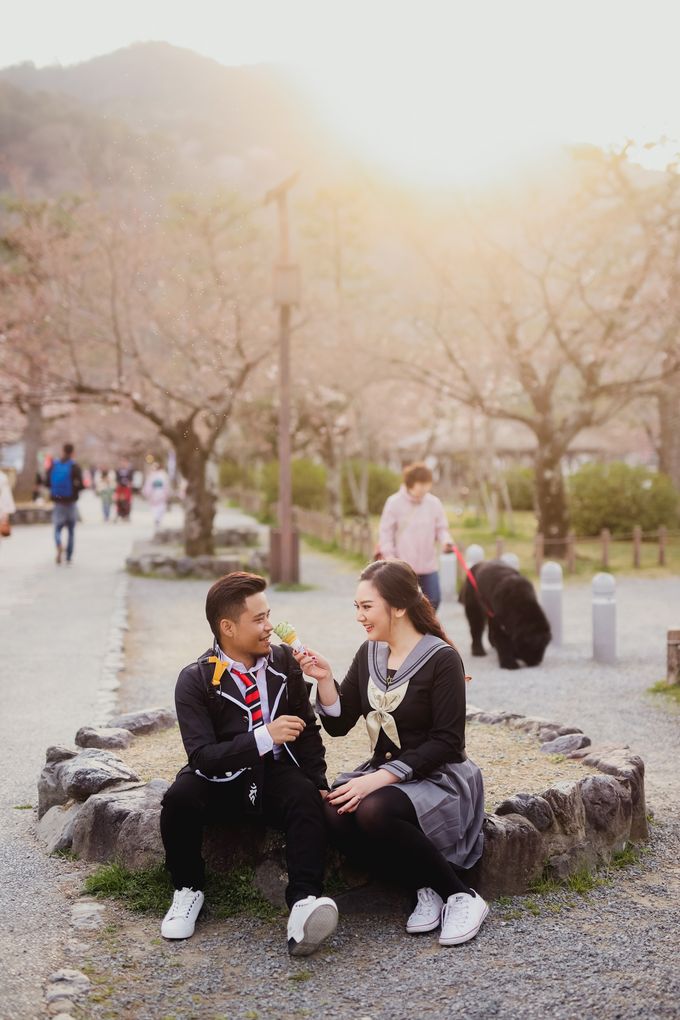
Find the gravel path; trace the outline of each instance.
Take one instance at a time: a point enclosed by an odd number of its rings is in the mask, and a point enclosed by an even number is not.
[[[131,526],[103,526],[96,500],[87,492],[79,502],[84,522],[77,527],[74,563],[56,567],[49,525],[18,526],[0,548],[0,647],[2,651],[0,734],[0,876],[0,957],[2,964],[0,1015],[5,1020],[23,1020],[40,1015],[44,981],[61,963],[65,917],[63,890],[72,887],[75,867],[68,861],[47,858],[35,838],[35,816],[29,808],[37,802],[36,784],[48,744],[71,744],[77,727],[92,720],[99,712],[100,678],[107,653],[112,616],[124,576],[121,567],[133,539],[150,532],[150,518],[143,510],[134,514]]]
[[[494,656],[465,660],[473,676],[469,699],[482,708],[515,710],[581,726],[595,741],[627,742],[648,761],[647,790],[656,814],[651,841],[639,861],[583,897],[569,891],[496,903],[476,941],[456,949],[440,949],[434,934],[415,938],[405,935],[403,902],[397,898],[370,914],[354,898],[343,907],[338,932],[315,958],[292,962],[285,951],[285,917],[269,922],[244,917],[218,922],[207,915],[188,944],[167,944],[158,937],[158,917],[135,917],[113,904],[106,905],[106,927],[70,946],[70,962],[90,973],[94,993],[76,1016],[149,1020],[196,1017],[241,1019],[316,1017],[359,1020],[399,1020],[412,1017],[446,1018],[529,1017],[570,1020],[588,1013],[599,1018],[658,1018],[680,1016],[680,973],[676,967],[680,910],[678,735],[680,724],[678,710],[645,690],[663,675],[665,628],[674,624],[680,581],[623,579],[619,585],[620,665],[596,668],[591,661],[588,587],[568,588],[565,603],[565,648],[550,653],[536,670],[500,671]],[[203,612],[206,583],[130,580],[130,630],[126,644],[127,667],[121,691],[122,709],[170,703],[177,670],[210,642]],[[313,591],[269,594],[275,617],[293,621],[305,641],[326,652],[341,677],[364,633],[353,620],[352,602],[356,570],[319,554],[304,557],[304,581],[317,587]],[[466,651],[470,641],[460,606],[446,603],[441,615],[454,640]],[[161,619],[163,641],[149,641]]]

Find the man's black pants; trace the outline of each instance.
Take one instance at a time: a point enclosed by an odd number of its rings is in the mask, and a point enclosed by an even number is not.
[[[295,766],[267,755],[265,759],[262,801],[262,818],[267,824],[284,832],[286,837],[286,857],[289,881],[286,891],[286,900],[289,906],[309,895],[320,895],[323,887],[326,841],[322,799],[313,781]],[[251,773],[247,771],[233,782],[212,782],[189,772],[180,774],[163,797],[160,824],[167,865],[176,889],[187,887],[203,890],[205,881],[205,869],[201,851],[204,826],[208,820],[235,822],[244,816],[244,787]]]

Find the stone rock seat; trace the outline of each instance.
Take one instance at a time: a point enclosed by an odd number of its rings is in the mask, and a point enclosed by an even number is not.
[[[504,713],[492,714],[469,708],[468,719],[520,729],[550,743],[568,734],[579,737],[568,755],[598,770],[575,780],[557,782],[539,795],[519,792],[501,803],[484,820],[485,849],[470,877],[471,884],[486,898],[524,893],[545,872],[560,880],[584,868],[591,870],[631,842],[643,841],[648,835],[644,790],[644,762],[627,748],[591,748],[588,738],[556,723]],[[90,746],[76,752],[66,748],[49,748],[39,783],[39,831],[49,850],[71,848],[81,859],[102,862],[118,860],[133,871],[161,863],[164,857],[159,828],[160,803],[169,783],[158,778],[145,783],[110,751]],[[240,864],[255,865],[255,884],[273,903],[282,904],[285,879],[282,836],[253,821],[234,829],[222,824],[207,827],[203,848],[209,867],[224,871]],[[166,710],[156,709],[121,717],[111,722],[128,733],[148,732],[174,724],[174,715]],[[340,865],[343,876],[351,885],[362,879]],[[96,739],[96,729],[87,727],[89,740]]]

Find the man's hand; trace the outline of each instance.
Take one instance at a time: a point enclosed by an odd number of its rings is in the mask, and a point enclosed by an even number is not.
[[[275,745],[280,745],[297,739],[304,729],[306,724],[300,717],[289,715],[283,715],[278,717],[266,726],[270,734]]]

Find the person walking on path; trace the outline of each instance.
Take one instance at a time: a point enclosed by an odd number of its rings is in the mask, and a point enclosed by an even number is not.
[[[0,470],[0,541],[4,537],[8,536],[10,532],[10,516],[16,509],[8,476],[4,471]]]
[[[66,562],[71,564],[74,548],[74,534],[78,516],[77,503],[78,497],[83,488],[83,480],[80,466],[73,459],[74,447],[70,442],[63,445],[63,453],[60,460],[53,462],[47,473],[47,482],[54,505],[53,520],[56,549],[56,562],[61,564],[64,551],[61,539],[63,528],[67,528]]]
[[[463,882],[456,869],[469,869],[481,857],[483,845],[484,792],[481,771],[465,754],[465,674],[460,656],[445,634],[411,567],[403,561],[379,561],[368,566],[361,574],[355,601],[357,619],[365,628],[368,640],[360,647],[341,686],[334,684],[330,664],[311,648],[295,655],[304,673],[318,681],[317,709],[324,727],[332,737],[347,735],[361,716],[365,718],[373,756],[354,770],[338,776],[323,806],[333,841],[347,854],[400,881],[414,892],[416,901],[405,927],[411,935],[441,928],[439,943],[446,946],[464,943],[476,935],[488,912],[487,903]]]
[[[104,522],[108,522],[110,518],[110,514],[117,483],[115,472],[107,467],[95,473],[95,486],[96,492],[100,499],[102,508],[102,514]]]
[[[152,469],[146,479],[143,488],[143,494],[151,507],[155,529],[158,529],[167,510],[167,505],[170,492],[170,480],[168,474],[158,463],[154,462]]]
[[[324,749],[304,678],[288,646],[270,645],[272,626],[263,577],[238,571],[219,579],[207,592],[206,615],[214,636],[214,645],[180,673],[175,694],[178,723],[189,762],[163,797],[160,824],[167,865],[176,891],[160,930],[166,939],[190,938],[204,901],[204,864],[201,854],[203,828],[207,817],[236,818],[255,814],[285,832],[288,879],[286,900],[289,907],[288,946],[291,956],[308,956],[336,929],[338,913],[334,900],[322,895],[326,842],[323,801],[328,789]]]
[[[438,568],[437,543],[441,544],[444,552],[452,552],[454,547],[441,501],[431,493],[433,478],[431,470],[424,463],[416,463],[403,468],[403,484],[398,492],[388,497],[381,516],[378,541],[379,557],[387,559],[399,559],[408,563],[416,572],[420,586],[436,611],[441,601],[441,593]]]

